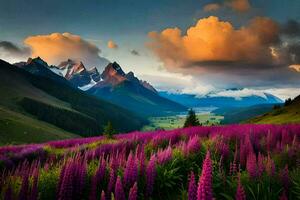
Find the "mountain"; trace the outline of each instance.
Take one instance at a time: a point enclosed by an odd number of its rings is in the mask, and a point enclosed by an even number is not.
[[[278,106],[274,107],[272,111],[245,121],[245,123],[267,124],[283,124],[296,123],[300,123],[300,95],[293,100],[287,104],[284,105],[280,107]]]
[[[146,122],[146,120],[125,109],[98,98],[91,96],[80,90],[71,86],[71,84],[64,78],[55,74],[45,66],[45,64],[38,59],[34,59],[18,67],[10,64],[4,61],[0,60],[0,80],[1,78],[0,91],[1,95],[0,102],[0,139],[1,143],[8,143],[12,141],[19,142],[41,142],[49,140],[69,138],[74,137],[98,135],[102,133],[104,125],[111,121],[115,129],[119,132],[126,132],[140,129]]]
[[[101,79],[100,75],[98,71],[95,67],[89,70],[87,70],[83,63],[79,61],[76,61],[69,59],[66,61],[62,62],[56,67],[54,67],[56,71],[68,80],[76,87],[82,87],[86,85],[91,83],[91,81],[97,82]]]
[[[166,114],[172,112],[180,112],[188,110],[186,107],[178,103],[172,101],[160,96],[153,86],[146,82],[140,80],[135,76],[133,72],[125,73],[122,69],[120,65],[115,62],[111,63],[106,67],[101,75],[101,80],[95,85],[87,91],[89,94],[106,99],[108,101],[142,115],[161,115]]]
[[[219,96],[218,97],[216,93],[210,93],[202,97],[197,97],[196,95],[190,94],[174,94],[163,91],[158,93],[160,94],[160,95],[171,100],[186,106],[189,107],[227,107],[227,108],[234,107],[247,107],[255,105],[264,104],[271,104],[282,103],[282,100],[271,94],[265,93],[264,92],[264,96],[252,95],[247,96],[238,98],[226,96]]]
[[[55,67],[51,66],[47,66],[49,65],[43,60],[39,57],[35,58],[30,58],[25,62],[15,63],[14,65],[25,70],[30,73],[38,76],[47,78],[57,82],[59,82],[63,84],[69,84],[69,82],[64,78],[60,76],[57,76],[51,69]]]
[[[260,115],[262,115],[272,110],[274,105],[281,105],[279,104],[258,104],[260,105],[255,105],[247,107],[224,107],[211,111],[216,115],[220,115],[224,117],[224,119],[220,122],[223,124],[235,124],[240,123],[244,121]]]
[[[31,73],[37,75],[42,76],[53,79],[57,81],[59,80],[64,82],[68,82],[72,85],[77,88],[86,87],[90,84],[93,84],[101,80],[100,74],[96,68],[87,69],[81,61],[77,61],[69,59],[66,61],[61,62],[58,66],[49,65],[39,57],[35,58],[29,58],[27,62],[21,62],[13,64],[18,67],[22,68]]]

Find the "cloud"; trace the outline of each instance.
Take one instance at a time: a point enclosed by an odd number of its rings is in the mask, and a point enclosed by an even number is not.
[[[9,62],[16,62],[22,60],[26,58],[30,55],[30,49],[25,47],[20,47],[13,43],[8,41],[0,41],[0,59],[3,59]]]
[[[47,35],[42,35],[30,36],[25,39],[24,43],[30,47],[32,52],[31,56],[34,57],[39,56],[46,61],[51,64],[57,64],[64,60],[71,59],[81,60],[87,67],[91,67],[95,66],[100,69],[101,69],[107,65],[109,61],[99,55],[101,51],[97,46],[85,40],[78,35],[74,35],[70,33],[54,33]]]
[[[231,8],[236,11],[243,12],[244,12],[248,11],[251,7],[250,2],[249,4],[249,0],[230,0],[232,1],[225,2],[225,5],[230,7]]]
[[[213,93],[210,95],[208,96],[215,97],[232,97],[238,100],[244,97],[253,96],[259,96],[263,98],[267,99],[267,97],[264,91],[262,90],[258,90],[246,88],[244,88],[240,90],[224,90]]]
[[[221,7],[221,5],[217,3],[210,3],[212,4],[208,4],[203,7],[203,10],[206,12],[210,12],[219,10]]]
[[[168,71],[174,73],[181,73],[187,75],[191,75],[199,80],[209,83],[213,82],[215,87],[258,87],[263,85],[273,87],[284,86],[294,86],[300,84],[300,75],[295,68],[288,67],[300,64],[300,48],[299,37],[293,36],[289,37],[283,30],[282,26],[271,19],[264,17],[255,17],[243,26],[235,27],[229,21],[223,21],[216,17],[211,16],[209,17],[200,19],[196,24],[184,30],[177,28],[167,28],[159,32],[150,32],[147,46],[162,63],[164,68]]]
[[[293,88],[287,87],[289,88],[274,88],[270,89],[258,88],[245,88],[238,90],[222,90],[211,93],[210,96],[215,97],[219,97],[217,96],[224,97],[232,97],[236,99],[241,99],[241,98],[254,95],[259,96],[263,98],[267,98],[266,93],[269,94],[271,94],[283,100],[290,98],[294,98],[300,94],[300,88]]]
[[[107,44],[107,47],[111,49],[117,49],[118,47],[118,46],[114,41],[110,40],[109,40]]]
[[[299,37],[300,35],[300,23],[298,21],[294,20],[289,20],[287,23],[283,24],[281,30],[283,32],[281,33],[290,37]]]
[[[222,3],[211,3],[204,6],[203,9],[205,12],[209,12],[216,11],[222,8],[230,8],[235,11],[242,12],[246,12],[250,10],[251,8],[251,6],[249,0],[226,0]]]
[[[160,59],[170,71],[184,71],[195,67],[195,64],[203,62],[207,65],[229,63],[228,67],[229,69],[232,62],[245,62],[251,64],[270,62],[273,57],[270,47],[279,41],[279,27],[277,23],[268,18],[261,17],[257,17],[251,20],[248,25],[235,29],[231,23],[219,20],[219,18],[212,16],[198,20],[196,25],[191,27],[186,31],[186,35],[182,35],[182,31],[178,28],[168,28],[159,33],[160,32],[150,32],[149,36],[151,40],[148,44],[148,46]]]
[[[293,64],[295,65],[290,65],[289,68],[296,71],[296,72],[300,72],[300,64]]]
[[[137,50],[131,50],[131,54],[137,56],[141,55],[140,54]]]

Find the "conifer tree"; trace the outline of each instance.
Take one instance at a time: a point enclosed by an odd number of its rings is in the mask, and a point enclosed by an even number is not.
[[[113,136],[116,132],[114,128],[113,127],[112,122],[111,124],[110,120],[104,128],[104,134],[106,137],[111,139],[112,137],[113,139]]]
[[[184,126],[184,127],[199,126],[200,126],[200,124],[195,113],[193,109],[190,109],[188,112],[188,114],[185,121]]]

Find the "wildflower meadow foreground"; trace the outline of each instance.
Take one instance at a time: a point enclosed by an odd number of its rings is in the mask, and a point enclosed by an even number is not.
[[[234,199],[238,200],[253,199],[281,199],[300,199],[300,125],[232,125],[228,126],[196,127],[167,131],[139,132],[117,135],[112,139],[98,137],[58,141],[40,144],[0,147],[0,198],[7,200],[15,199],[20,200],[52,199],[67,200],[94,200],[98,199],[105,200],[166,199],[173,200],[186,199],[191,200]]]

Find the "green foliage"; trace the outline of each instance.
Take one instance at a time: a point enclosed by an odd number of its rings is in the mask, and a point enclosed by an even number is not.
[[[82,136],[90,136],[99,135],[101,128],[98,124],[96,120],[92,118],[79,113],[49,105],[45,103],[32,99],[25,97],[20,101],[20,105],[29,113],[35,116],[40,120],[48,122],[66,130],[72,132],[76,133]]]
[[[157,175],[155,181],[155,190],[154,195],[155,193],[156,198],[160,199],[164,198],[165,199],[170,199],[170,200],[177,196],[179,191],[178,189],[181,185],[182,178],[182,174],[179,173],[180,169],[177,164],[177,160],[175,158],[173,161],[165,165],[158,165],[157,168]]]
[[[285,100],[284,106],[288,106],[292,103],[292,99],[290,98],[289,98]]]
[[[60,169],[60,168],[56,167],[58,168],[49,169],[48,171],[42,170],[40,173],[38,188],[40,195],[39,194],[39,199],[48,200],[56,199],[57,185],[59,179]]]
[[[255,181],[248,179],[244,179],[243,183],[245,191],[246,191],[247,197],[254,200],[263,200],[278,199],[283,190],[281,183],[279,180],[277,176],[271,177],[270,177],[265,174],[261,177],[259,177],[259,179]]]
[[[188,112],[188,114],[186,118],[186,120],[184,124],[184,127],[197,126],[201,125],[200,124],[199,121],[196,116],[195,112],[192,110],[194,109],[190,109]]]
[[[108,139],[112,139],[114,135],[115,133],[116,135],[116,131],[113,126],[111,122],[109,121],[105,127],[104,128],[104,134]]]
[[[300,169],[298,168],[290,172],[291,182],[292,180],[292,185],[291,189],[292,199],[299,200],[300,200]]]

